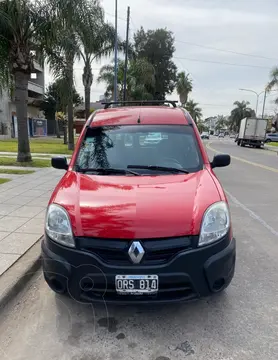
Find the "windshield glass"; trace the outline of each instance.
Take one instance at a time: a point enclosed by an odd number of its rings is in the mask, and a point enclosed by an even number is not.
[[[126,169],[131,165],[169,167],[181,169],[185,169],[190,172],[195,172],[202,169],[203,164],[198,145],[192,128],[184,125],[129,125],[127,126],[113,126],[89,128],[80,149],[77,160],[75,165],[77,169],[96,168],[109,168]],[[141,169],[137,171],[143,174],[155,173],[149,169]],[[157,174],[163,172],[162,170],[156,170]]]

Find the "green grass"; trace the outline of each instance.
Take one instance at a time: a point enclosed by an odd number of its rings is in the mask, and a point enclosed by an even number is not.
[[[33,161],[31,162],[21,163],[17,162],[15,158],[12,158],[0,157],[0,166],[9,166],[28,167],[39,167],[37,168],[51,167],[51,162],[50,160],[40,159],[33,159]]]
[[[0,167],[0,174],[16,174],[21,175],[34,173],[36,171],[31,170],[11,169],[1,169]]]
[[[31,154],[32,153],[36,153],[59,154],[72,154],[72,150],[68,150],[67,145],[63,145],[63,139],[53,138],[38,138],[36,139],[30,139]],[[5,152],[17,152],[17,139],[10,139],[8,140],[1,140],[0,143],[0,151]]]
[[[0,184],[3,184],[10,181],[10,179],[2,178],[0,178]]]
[[[267,143],[267,145],[275,146],[278,147],[278,142],[269,142],[271,143]]]

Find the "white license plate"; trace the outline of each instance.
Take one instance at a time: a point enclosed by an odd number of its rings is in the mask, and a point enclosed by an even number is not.
[[[118,294],[127,295],[153,294],[158,292],[159,281],[157,275],[116,275],[115,280],[115,287]]]

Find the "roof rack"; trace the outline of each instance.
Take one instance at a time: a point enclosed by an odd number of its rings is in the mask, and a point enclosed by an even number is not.
[[[137,100],[133,101],[122,101],[110,102],[106,102],[100,103],[104,105],[104,109],[106,109],[110,107],[112,105],[124,106],[129,105],[134,105],[138,104],[139,106],[148,105],[156,105],[171,104],[174,108],[178,106],[176,105],[178,102],[179,101],[165,100]]]

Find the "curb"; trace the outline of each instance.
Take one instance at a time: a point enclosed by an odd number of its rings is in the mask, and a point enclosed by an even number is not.
[[[33,276],[37,272],[41,266],[41,241],[42,237],[40,237],[32,247],[27,250],[10,268],[1,275],[0,280],[0,311],[19,293]]]
[[[264,149],[266,150],[274,152],[277,152],[278,155],[278,146],[277,149],[274,147],[266,146],[265,144]]]

